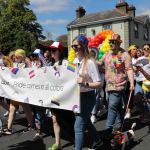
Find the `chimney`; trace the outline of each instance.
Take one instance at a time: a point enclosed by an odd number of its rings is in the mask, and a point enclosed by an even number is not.
[[[116,4],[116,8],[123,13],[127,13],[128,9],[128,3],[123,0],[119,0],[119,3]]]
[[[76,10],[76,18],[80,18],[84,16],[86,12],[84,8],[81,6],[79,6]]]
[[[134,17],[135,17],[135,10],[136,10],[135,6],[131,5],[132,6],[128,7],[128,14]]]

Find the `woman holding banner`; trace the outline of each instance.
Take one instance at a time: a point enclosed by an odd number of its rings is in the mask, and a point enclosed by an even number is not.
[[[12,133],[12,127],[14,119],[15,119],[16,111],[18,108],[20,104],[23,108],[23,109],[26,114],[26,115],[28,122],[28,126],[26,130],[25,131],[31,130],[29,129],[33,127],[33,117],[30,105],[25,103],[15,102],[17,101],[10,100],[9,112],[8,121],[7,127],[8,128],[4,129],[3,133],[7,135],[11,135]],[[26,64],[25,59],[26,55],[24,50],[20,49],[19,49],[15,51],[15,55],[16,61],[13,65],[13,66],[14,67],[21,68],[23,68],[28,67],[27,62]],[[7,67],[13,67],[9,66]]]
[[[60,135],[61,129],[60,125],[65,122],[65,118],[64,117],[68,116],[68,111],[66,110],[64,110],[52,108],[51,110],[52,116],[52,121],[54,130],[55,138],[55,144],[51,145],[49,149],[50,150],[55,150],[53,149],[57,150],[61,148],[61,144]],[[64,49],[61,43],[59,42],[54,42],[50,47],[49,45],[52,60],[52,65],[56,71],[57,72],[56,76],[59,76],[59,72],[57,71],[57,67],[61,65],[67,65],[68,63],[68,61],[63,59],[63,51]]]
[[[80,35],[74,39],[73,42],[72,48],[73,48],[76,54],[76,59],[75,57],[74,63],[78,65],[78,72],[79,76],[77,82],[79,83],[80,87],[80,92],[81,108],[81,112],[78,114],[76,114],[75,119],[74,129],[75,133],[75,150],[81,150],[83,145],[84,133],[86,127],[91,127],[89,128],[90,138],[90,143],[89,147],[93,147],[92,146],[94,139],[94,135],[96,130],[94,126],[92,124],[90,118],[91,112],[95,104],[96,100],[95,93],[95,89],[100,87],[101,83],[101,79],[96,64],[92,58],[91,60],[89,56],[88,45],[88,41],[86,37],[82,35]]]

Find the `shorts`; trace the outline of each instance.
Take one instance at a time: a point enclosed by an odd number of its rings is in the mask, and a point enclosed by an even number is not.
[[[136,82],[134,92],[134,96],[138,94],[143,95],[144,93],[142,87],[142,82]]]

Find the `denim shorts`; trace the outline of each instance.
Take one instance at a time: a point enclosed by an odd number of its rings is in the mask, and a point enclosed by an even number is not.
[[[145,94],[144,93],[142,87],[142,82],[136,82],[134,91],[134,95],[140,94],[141,95]]]

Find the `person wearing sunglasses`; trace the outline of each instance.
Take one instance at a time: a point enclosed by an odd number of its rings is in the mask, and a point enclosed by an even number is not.
[[[66,121],[64,120],[63,119],[69,115],[69,111],[60,109],[51,108],[50,110],[52,115],[51,118],[52,116],[52,121],[54,130],[55,140],[55,144],[52,144],[49,149],[50,150],[54,149],[56,150],[61,149],[61,137],[60,139],[61,127],[62,123]],[[64,59],[63,58],[63,53],[64,49],[63,45],[59,42],[54,42],[49,46],[50,50],[50,53],[52,61],[52,64],[51,64],[57,72],[57,67],[61,65],[67,65],[68,63],[68,61]]]
[[[150,44],[144,44],[143,47],[144,56],[149,58],[150,61]]]
[[[108,94],[108,112],[106,126],[107,131],[111,133],[113,129],[113,126],[116,122],[116,128],[119,130],[121,127],[123,120],[123,102],[125,99],[125,93],[126,85],[129,78],[130,86],[130,90],[133,91],[134,89],[134,81],[132,63],[131,58],[128,52],[120,47],[122,41],[119,34],[114,34],[112,35],[111,36],[109,42],[111,50],[106,53],[103,56],[98,62],[99,65],[104,65],[105,67],[105,74],[106,86],[106,90]]]
[[[74,126],[75,136],[75,150],[81,150],[83,146],[84,136],[84,132],[86,127],[88,127],[90,136],[90,141],[91,141],[89,146],[91,149],[94,140],[95,134],[96,129],[95,128],[91,122],[90,118],[91,112],[96,102],[95,89],[99,88],[101,85],[101,78],[96,64],[93,59],[90,59],[88,48],[88,42],[87,38],[83,35],[79,35],[73,40],[73,44],[72,47],[74,50],[76,54],[76,59],[75,57],[74,63],[77,64],[78,68],[78,76],[79,76],[77,81],[80,86],[80,96],[81,112],[77,114],[75,114],[75,122]]]
[[[132,64],[133,65],[136,63],[137,59],[137,53],[138,47],[135,45],[130,45],[128,51],[129,55],[131,56]],[[129,105],[129,107],[126,113],[124,118],[127,119],[131,118],[131,110],[133,106],[134,93],[132,93],[131,99]],[[129,88],[130,86],[130,82],[128,81],[127,83],[126,92],[129,97],[130,92]],[[133,70],[137,70],[135,69],[137,68],[133,67]],[[134,74],[134,78],[135,80],[135,76]]]

